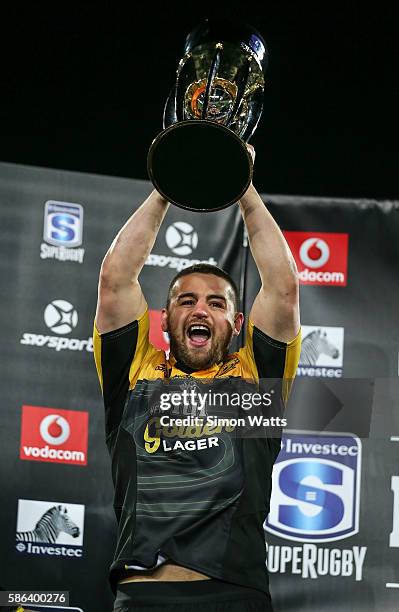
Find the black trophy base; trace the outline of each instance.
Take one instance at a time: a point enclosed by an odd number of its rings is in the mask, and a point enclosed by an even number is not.
[[[244,142],[231,130],[223,125],[214,122],[202,120],[190,120],[173,124],[159,134],[153,142],[148,153],[147,166],[150,179],[159,193],[170,202],[178,206],[192,211],[205,212],[220,210],[238,201],[246,191],[252,179],[253,166],[251,157]]]

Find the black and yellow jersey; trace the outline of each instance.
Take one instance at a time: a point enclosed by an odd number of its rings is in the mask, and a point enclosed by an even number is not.
[[[163,558],[214,578],[268,592],[263,523],[269,511],[272,467],[280,449],[280,440],[275,438],[242,438],[232,435],[228,428],[207,426],[165,428],[154,431],[152,398],[157,387],[171,381],[178,381],[185,385],[206,383],[210,381],[242,379],[256,383],[262,378],[282,379],[281,394],[286,401],[290,384],[295,375],[300,353],[300,334],[289,344],[271,339],[249,322],[246,346],[206,370],[189,372],[161,350],[155,349],[149,341],[149,319],[147,311],[140,319],[112,332],[100,334],[94,326],[94,351],[97,370],[104,397],[106,439],[112,462],[112,475],[115,488],[114,507],[118,522],[118,539],[111,571],[111,584],[114,590],[118,580],[136,567],[153,568]]]

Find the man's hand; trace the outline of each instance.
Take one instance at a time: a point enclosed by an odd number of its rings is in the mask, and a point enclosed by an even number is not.
[[[119,328],[139,318],[145,311],[147,305],[137,278],[153,246],[162,221],[169,205],[155,189],[143,204],[129,219],[115,238],[102,263],[99,281],[97,310],[96,315],[96,325],[99,333],[105,333]]]
[[[256,154],[255,150],[253,146],[247,143],[246,142],[246,146],[251,156],[253,165],[254,165],[255,161],[255,158]]]
[[[261,278],[262,286],[255,300],[250,313],[250,319],[260,330],[276,340],[287,342],[291,341],[297,334],[300,328],[299,309],[299,286],[296,265],[285,238],[251,182],[247,191],[240,201],[240,207],[248,233],[250,248]],[[255,157],[255,151],[253,146],[246,144],[254,163]]]

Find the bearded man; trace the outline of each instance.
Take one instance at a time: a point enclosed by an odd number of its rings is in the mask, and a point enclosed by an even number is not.
[[[149,341],[149,322],[147,304],[139,283],[139,274],[152,248],[169,205],[155,190],[120,230],[103,260],[99,282],[98,302],[94,331],[95,360],[104,398],[107,444],[111,457],[115,491],[114,506],[118,522],[118,541],[110,575],[111,585],[116,593],[115,612],[163,611],[198,612],[206,606],[208,612],[273,610],[268,585],[263,524],[269,509],[272,467],[280,449],[280,439],[273,437],[231,440],[221,428],[177,428],[171,438],[170,429],[153,431],[154,419],[150,412],[148,399],[157,385],[177,381],[198,384],[211,381],[245,379],[258,383],[266,378],[281,379],[283,400],[287,399],[289,382],[294,378],[300,351],[299,292],[296,266],[288,246],[278,226],[251,183],[239,204],[248,233],[251,251],[261,277],[261,288],[250,311],[245,348],[229,355],[230,342],[240,333],[244,317],[239,308],[237,287],[229,275],[217,267],[202,263],[183,270],[172,280],[162,315],[162,328],[170,337],[170,355],[153,347]]]

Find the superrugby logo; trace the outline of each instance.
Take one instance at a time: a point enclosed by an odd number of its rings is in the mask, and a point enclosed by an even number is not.
[[[300,282],[306,285],[322,285],[347,286],[348,234],[341,233],[297,232],[285,231],[284,235],[290,247],[297,264],[299,274]]]
[[[16,535],[16,551],[23,554],[43,556],[82,557],[83,551],[84,505],[59,502],[55,502],[19,499],[18,504]]]
[[[73,328],[75,328],[78,322],[78,313],[72,304],[64,300],[55,300],[46,306],[44,313],[44,320],[46,324],[54,333],[61,334],[66,334],[71,332]]]
[[[83,264],[84,248],[73,248],[82,245],[83,227],[83,207],[79,204],[69,203],[50,200],[45,203],[43,239],[45,241],[41,245],[41,249],[40,258],[45,259],[49,258],[64,261],[72,261]]]
[[[195,250],[198,244],[198,234],[191,225],[185,222],[176,222],[170,225],[166,231],[165,238],[167,246],[172,250],[172,252],[178,255],[189,255]]]
[[[302,376],[337,378],[342,377],[342,373],[344,348],[344,328],[340,327],[332,327],[310,326],[302,325],[302,344],[297,375]]]
[[[45,204],[45,213],[43,238],[49,245],[75,247],[82,245],[83,223],[83,206],[76,204],[49,200]]]
[[[339,434],[335,435],[315,433],[302,434],[287,432],[284,437],[282,448],[273,470],[273,490],[269,515],[265,525],[267,531],[287,539],[301,541],[326,542],[346,538],[358,532],[359,516],[361,456],[361,443],[359,438],[351,434]]]
[[[24,460],[42,461],[80,465],[87,465],[88,427],[88,412],[84,412],[33,406],[23,406],[22,411],[20,458]]]
[[[354,546],[350,548],[324,547],[315,543],[332,542],[353,536],[359,529],[359,515],[361,468],[361,443],[358,437],[350,433],[326,434],[311,432],[291,432],[287,430],[283,438],[282,447],[274,467],[270,513],[264,525],[266,531],[285,539],[297,541],[296,546],[273,544],[267,545],[267,566],[269,572],[298,574],[305,578],[316,579],[320,576],[353,576],[356,581],[362,580],[363,565],[367,550],[366,546]]]
[[[64,338],[58,336],[69,334],[78,325],[78,313],[74,306],[68,301],[61,299],[56,299],[49,303],[44,310],[44,324],[54,333],[59,335],[53,336],[34,333],[23,333],[20,343],[24,345],[28,345],[40,347],[46,347],[58,351],[62,350],[83,351],[93,352],[93,345],[91,336],[86,340],[74,338]]]

